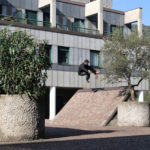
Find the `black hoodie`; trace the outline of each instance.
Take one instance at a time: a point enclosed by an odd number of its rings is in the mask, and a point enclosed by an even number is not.
[[[85,72],[88,73],[88,69],[89,70],[95,74],[96,74],[96,70],[92,67],[83,63],[79,66],[78,73],[79,75],[81,72]]]

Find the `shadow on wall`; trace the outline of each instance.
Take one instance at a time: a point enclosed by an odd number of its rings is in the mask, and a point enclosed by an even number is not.
[[[48,142],[50,141],[47,141],[36,142],[28,143],[13,144],[5,145],[0,145],[0,150],[149,150],[150,148],[150,135],[146,135],[144,136],[140,136],[122,137],[118,137],[104,138],[86,139],[72,140],[56,141],[56,138],[55,141]]]

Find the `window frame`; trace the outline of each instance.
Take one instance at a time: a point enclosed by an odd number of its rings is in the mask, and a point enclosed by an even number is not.
[[[110,30],[111,34],[118,29],[120,29],[121,33],[122,31],[122,36],[124,34],[124,30],[123,26],[112,25],[112,23],[110,27],[112,28]]]
[[[52,62],[52,45],[45,45],[45,51],[46,49],[48,56],[50,65]]]
[[[90,50],[90,65],[95,68],[101,68],[101,62],[100,51],[94,50]],[[91,53],[97,53],[98,55],[98,65],[96,66],[91,64],[92,60],[91,62]]]
[[[50,27],[50,14],[46,12],[43,12],[43,26],[48,27]]]
[[[37,11],[27,10],[26,9],[26,14],[27,24],[33,25],[37,26],[38,24],[38,16]],[[34,19],[28,18],[28,12],[33,13],[31,12],[36,13],[36,19]],[[33,23],[29,23],[29,21],[31,22]]]
[[[61,65],[69,65],[70,61],[70,51],[69,47],[58,46],[58,64]],[[67,53],[67,58],[65,59],[67,59],[65,63],[60,63],[59,60],[59,51],[66,51]]]
[[[73,27],[73,31],[80,32],[84,32],[85,28],[85,20],[84,19],[74,18]]]
[[[0,5],[0,13],[2,16],[3,12],[3,8],[1,4]]]

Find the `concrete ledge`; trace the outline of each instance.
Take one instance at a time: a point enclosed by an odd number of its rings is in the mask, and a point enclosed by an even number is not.
[[[137,102],[123,102],[118,105],[118,126],[143,126],[148,127],[150,124],[150,103],[145,102],[141,103]]]

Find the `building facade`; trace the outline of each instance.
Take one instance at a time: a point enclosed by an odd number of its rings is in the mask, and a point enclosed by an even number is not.
[[[138,30],[139,34],[142,34],[142,10],[143,9],[139,8],[125,12],[112,9],[112,0],[43,0],[0,0],[0,30],[10,24],[13,25],[8,27],[13,31],[16,30],[25,30],[36,38],[40,40],[44,40],[48,41],[48,45],[46,47],[47,52],[48,50],[49,59],[52,64],[48,71],[48,78],[46,82],[48,89],[47,93],[45,97],[47,105],[46,106],[47,113],[46,117],[53,119],[58,111],[62,108],[70,97],[74,94],[77,89],[86,88],[95,88],[116,87],[125,86],[128,84],[122,80],[116,83],[110,83],[104,80],[103,57],[101,53],[101,49],[104,43],[103,38],[105,36],[111,36],[111,34],[117,27],[121,28],[123,34],[129,34],[131,31],[132,23],[137,22],[138,24]],[[77,72],[79,64],[81,64],[85,59],[89,59],[92,66],[101,71],[101,73],[96,80],[94,75],[91,75],[91,83],[86,83],[85,77],[80,77]],[[144,80],[136,89],[138,91],[149,90],[149,85],[148,81]],[[133,78],[132,82],[137,82],[137,78]],[[143,93],[141,91],[141,98]]]

